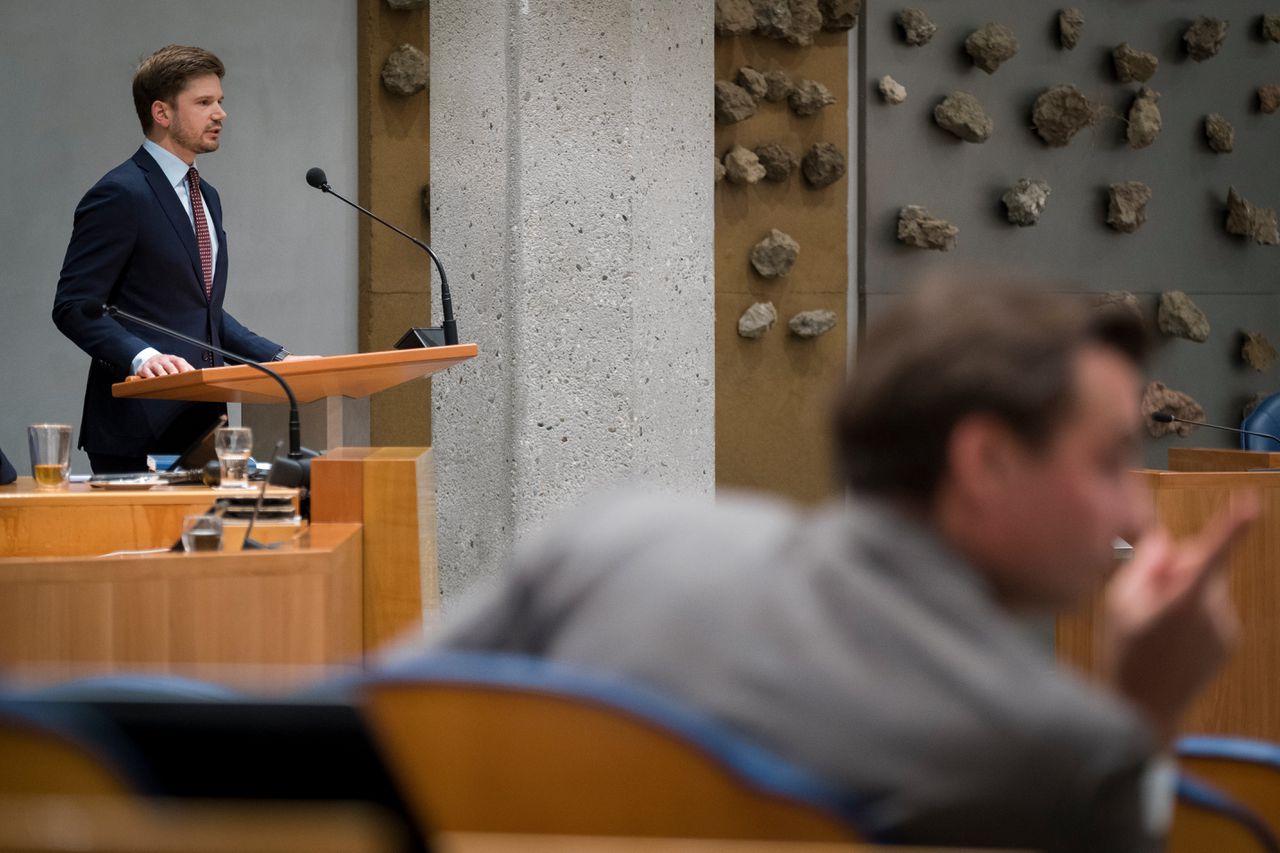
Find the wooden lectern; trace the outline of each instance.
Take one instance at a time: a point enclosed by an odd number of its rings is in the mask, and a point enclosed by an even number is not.
[[[1255,492],[1262,498],[1262,516],[1232,551],[1228,567],[1231,593],[1242,622],[1242,638],[1233,660],[1194,706],[1183,728],[1186,733],[1229,734],[1280,741],[1280,595],[1280,472],[1255,470],[1278,467],[1280,453],[1186,448],[1169,450],[1170,471],[1141,471],[1157,516],[1177,539],[1199,530],[1213,513],[1227,505],[1234,493]],[[1082,614],[1059,620],[1057,630],[1058,656],[1083,670],[1097,672],[1100,663],[1099,602]]]
[[[309,667],[353,663],[421,624],[423,613],[437,611],[435,492],[430,448],[340,448],[312,460],[312,527],[303,535],[287,530],[274,537],[290,539],[280,550],[203,554],[151,554],[103,558],[107,552],[165,546],[177,539],[182,514],[206,511],[216,494],[202,487],[163,487],[147,492],[96,491],[78,483],[63,491],[37,491],[29,477],[0,488],[0,535],[0,574],[0,669],[79,673],[135,667],[192,673],[213,672],[226,665],[263,665],[307,673]],[[454,346],[327,357],[272,364],[302,403],[334,396],[359,397],[434,373],[477,355],[475,343]],[[287,402],[278,383],[248,366],[234,365],[113,385],[115,396],[224,402]]]

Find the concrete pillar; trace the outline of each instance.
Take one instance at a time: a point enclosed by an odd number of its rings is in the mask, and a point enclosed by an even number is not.
[[[713,57],[711,0],[578,0],[550,3],[527,0],[470,0],[431,4],[431,88],[432,234],[451,277],[461,339],[479,343],[480,358],[436,377],[433,420],[439,491],[439,559],[446,608],[467,585],[498,573],[513,540],[593,491],[635,479],[687,494],[711,494],[714,488]]]

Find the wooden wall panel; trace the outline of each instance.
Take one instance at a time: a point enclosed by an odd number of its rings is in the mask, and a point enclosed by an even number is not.
[[[833,493],[828,422],[831,394],[845,376],[848,322],[848,176],[819,191],[808,186],[797,170],[787,182],[741,186],[722,181],[716,189],[716,465],[718,486],[761,489],[804,501],[818,501]],[[796,117],[784,103],[761,101],[757,113],[744,121],[716,127],[716,155],[723,156],[735,143],[750,149],[773,142],[784,144],[800,158],[816,141],[835,144],[851,163],[848,133],[848,33],[821,33],[813,47],[803,48],[755,36],[716,38],[716,78],[732,80],[740,66],[747,65],[762,71],[783,70],[795,80],[814,79],[826,85],[837,101],[813,117]],[[769,280],[758,275],[749,263],[750,250],[775,227],[800,242],[799,261],[787,277]],[[838,319],[836,329],[817,339],[804,341],[788,332],[787,321],[795,312],[823,308],[834,311]],[[738,316],[756,301],[772,301],[779,314],[778,322],[762,339],[746,340],[736,333]]]

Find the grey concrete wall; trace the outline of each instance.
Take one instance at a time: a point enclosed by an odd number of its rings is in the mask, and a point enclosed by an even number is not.
[[[333,354],[356,350],[356,220],[315,215],[314,207],[331,203],[305,184],[303,176],[311,164],[354,173],[357,159],[355,5],[351,0],[226,0],[214,4],[163,0],[61,1],[0,0],[0,175],[0,444],[22,469],[26,464],[25,425],[38,419],[78,423],[88,358],[55,330],[49,315],[76,202],[101,175],[133,154],[142,139],[130,96],[130,83],[137,61],[168,43],[199,44],[216,52],[229,67],[224,86],[228,116],[221,151],[200,157],[201,172],[222,194],[230,253],[228,309],[240,320],[298,352]],[[77,451],[72,471],[88,473],[87,461]]]
[[[713,216],[711,191],[713,47],[711,3],[611,1],[546,4],[487,0],[432,6],[432,234],[435,247],[450,268],[461,338],[479,342],[480,357],[439,377],[434,383],[433,420],[440,504],[440,568],[446,606],[469,584],[497,573],[512,541],[563,507],[606,485],[640,478],[677,491],[710,495],[714,485]]]
[[[873,320],[909,279],[958,266],[1019,270],[1070,283],[1082,291],[1131,290],[1151,317],[1161,290],[1186,290],[1208,314],[1214,330],[1206,344],[1170,339],[1156,357],[1151,376],[1198,398],[1212,423],[1239,424],[1242,402],[1255,391],[1280,391],[1280,367],[1260,374],[1239,364],[1240,330],[1260,331],[1280,342],[1280,248],[1254,245],[1224,232],[1226,191],[1230,185],[1258,206],[1280,208],[1280,174],[1272,164],[1280,143],[1280,118],[1257,110],[1257,86],[1278,80],[1280,46],[1262,41],[1257,30],[1261,8],[1247,0],[1223,0],[1193,8],[1163,0],[1079,0],[1087,22],[1080,45],[1072,52],[1059,47],[1056,24],[1059,6],[1018,0],[922,0],[911,5],[925,9],[940,29],[927,47],[907,47],[894,21],[899,4],[871,0],[864,27],[865,167],[866,218],[862,244],[867,315]],[[1164,132],[1150,148],[1131,151],[1124,139],[1124,122],[1116,116],[1080,133],[1066,148],[1047,148],[1030,127],[1033,100],[1049,85],[1071,82],[1119,116],[1125,116],[1139,84],[1117,83],[1110,52],[1124,42],[1157,55],[1161,64],[1148,85],[1159,92]],[[959,89],[976,95],[996,123],[992,140],[980,146],[961,142],[935,125],[931,110],[948,92]],[[961,227],[958,245],[951,253],[928,252],[904,247],[895,240],[897,212],[906,204],[918,204]],[[992,19],[1012,26],[1020,41],[1020,53],[990,76],[975,68],[961,47],[966,35]],[[1146,224],[1135,234],[1122,234],[1105,225],[1108,183],[1140,179],[1154,190]],[[1000,197],[1019,177],[1046,178],[1053,190],[1039,225],[1022,229],[1008,224]],[[1188,58],[1180,37],[1200,13],[1229,20],[1228,37],[1218,57],[1198,63]],[[1203,116],[1211,111],[1225,114],[1236,128],[1236,151],[1225,155],[1212,153],[1204,140]],[[1163,468],[1168,445],[1235,446],[1230,435],[1202,430],[1187,439],[1163,439],[1148,445],[1146,464]],[[910,90],[906,104],[888,107],[876,92],[876,80],[889,73]]]

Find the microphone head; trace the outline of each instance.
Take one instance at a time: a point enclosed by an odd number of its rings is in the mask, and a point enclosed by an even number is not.
[[[1160,411],[1152,413],[1151,417],[1153,421],[1163,423],[1171,423],[1175,421],[1175,417],[1168,413]]]
[[[311,167],[306,173],[306,182],[315,189],[327,189],[327,177],[323,169],[316,167]]]
[[[107,306],[102,303],[90,300],[87,300],[80,303],[79,310],[84,317],[91,319],[95,319],[100,317],[107,313]]]

